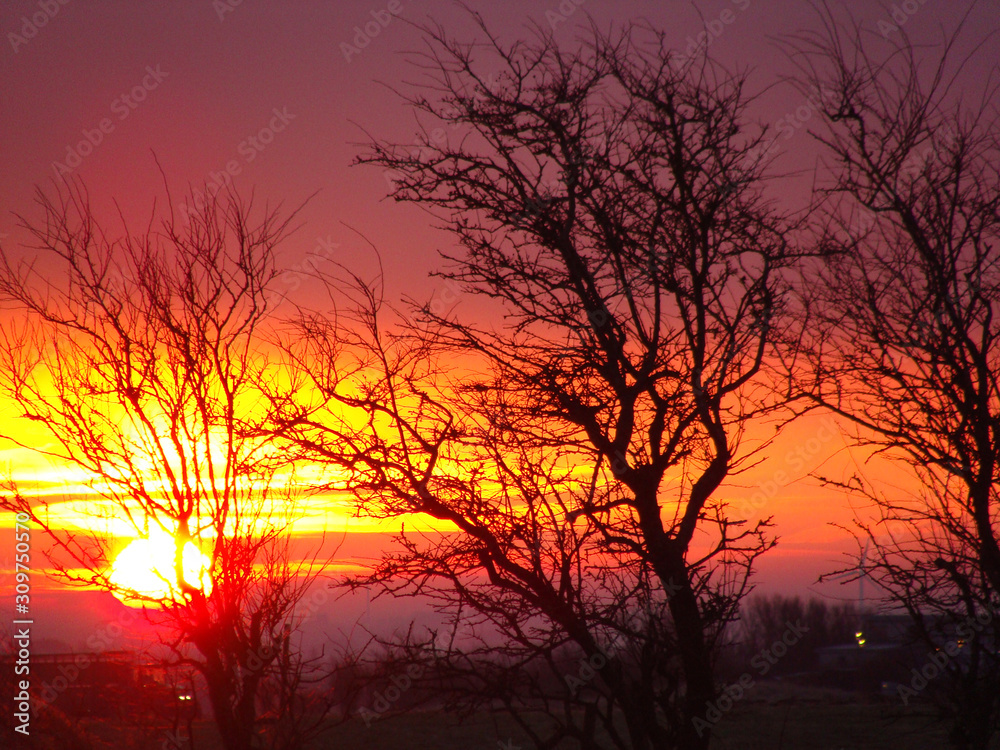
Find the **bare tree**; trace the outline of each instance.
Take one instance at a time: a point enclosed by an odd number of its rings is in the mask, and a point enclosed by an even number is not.
[[[804,600],[798,596],[785,596],[777,594],[772,596],[755,595],[747,598],[743,603],[740,622],[733,634],[735,661],[738,665],[736,675],[742,673],[754,658],[770,648],[788,632],[789,624],[800,625],[803,633],[788,654],[778,662],[768,665],[768,674],[774,676],[806,671],[817,667],[816,649],[829,646],[843,645],[853,641],[857,630],[858,614],[856,606],[852,603],[829,604],[821,599],[811,598]]]
[[[759,135],[744,120],[744,80],[703,59],[680,62],[659,32],[634,27],[613,38],[595,32],[577,52],[562,51],[546,31],[506,47],[480,23],[481,40],[473,45],[454,41],[440,28],[427,29],[428,51],[414,63],[429,79],[407,101],[422,116],[424,141],[418,149],[376,141],[360,162],[380,166],[395,180],[394,198],[424,205],[440,216],[462,245],[439,278],[482,301],[481,318],[503,315],[498,325],[455,318],[430,303],[397,320],[384,307],[378,285],[356,279],[335,289],[339,317],[303,311],[289,353],[299,390],[272,396],[276,433],[310,460],[327,463],[356,494],[362,512],[395,519],[423,513],[451,525],[442,535],[400,534],[400,552],[388,556],[362,584],[431,599],[448,615],[452,630],[406,640],[399,648],[455,707],[505,706],[542,748],[575,741],[581,747],[706,748],[712,729],[702,717],[716,696],[712,658],[718,637],[746,591],[752,561],[770,546],[766,520],[746,528],[717,494],[728,478],[753,463],[766,442],[747,439],[751,424],[776,414],[767,355],[782,314],[782,273],[791,260],[782,222],[760,195]]]
[[[938,694],[954,725],[952,737],[955,748],[986,748],[1000,716],[997,606],[1000,601],[1000,549],[997,532],[1000,437],[1000,319],[997,315],[1000,298],[1000,193],[996,78],[986,80],[978,98],[968,93],[968,57],[957,60],[958,34],[944,40],[933,56],[901,35],[880,43],[855,27],[841,26],[826,12],[824,33],[795,40],[795,51],[805,85],[823,90],[825,127],[816,134],[832,160],[832,181],[824,192],[827,209],[819,240],[829,256],[811,285],[813,398],[856,425],[855,445],[902,464],[915,479],[917,490],[884,487],[861,476],[829,480],[874,502],[875,518],[861,519],[862,535],[875,542],[864,568],[895,604],[908,610],[929,649],[960,650],[943,670],[951,684]]]
[[[295,498],[275,474],[281,464],[266,440],[253,436],[257,381],[269,372],[258,336],[268,311],[264,296],[274,273],[274,247],[286,233],[288,221],[271,212],[254,222],[251,203],[217,196],[203,212],[184,224],[169,217],[142,233],[112,237],[96,218],[83,187],[72,184],[53,199],[38,191],[43,219],[23,224],[36,240],[35,256],[17,264],[6,251],[0,261],[0,299],[12,311],[0,329],[0,388],[48,439],[24,443],[14,432],[6,438],[85,475],[91,493],[83,508],[93,521],[85,531],[60,523],[56,509],[11,489],[3,505],[28,514],[47,539],[56,577],[67,584],[102,588],[147,604],[173,653],[172,663],[194,666],[204,679],[216,723],[227,748],[296,747],[260,715],[261,695],[290,704],[316,664],[289,648],[290,630],[296,627],[296,604],[322,567],[320,560],[293,561],[288,545]],[[114,538],[107,533],[109,517],[126,526],[128,535],[168,534],[174,541],[173,571],[161,573],[167,592],[134,591],[111,574]],[[202,573],[189,564],[193,546],[211,560]],[[300,713],[287,715],[316,723]]]

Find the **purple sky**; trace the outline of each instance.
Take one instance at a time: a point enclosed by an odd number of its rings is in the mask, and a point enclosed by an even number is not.
[[[7,40],[2,51],[0,145],[0,231],[18,239],[10,212],[32,212],[33,185],[49,186],[87,132],[101,141],[72,172],[83,179],[100,207],[117,200],[130,218],[146,216],[154,199],[163,200],[163,184],[152,154],[159,157],[176,198],[224,171],[228,162],[238,165],[237,187],[294,207],[319,190],[302,215],[304,226],[284,247],[283,258],[291,268],[322,240],[337,243],[344,262],[365,268],[368,250],[346,223],[371,238],[386,259],[391,289],[412,291],[435,262],[435,248],[451,240],[428,226],[427,216],[414,207],[383,201],[388,184],[376,168],[349,167],[364,137],[361,128],[408,143],[416,136],[413,118],[387,88],[415,78],[404,53],[420,46],[417,24],[433,18],[457,35],[471,26],[459,4],[444,0],[396,0],[390,13],[388,2],[265,2],[261,0],[180,0],[158,3],[9,0],[0,13],[0,28]],[[794,112],[802,98],[777,80],[790,66],[769,39],[816,25],[816,13],[802,0],[705,0],[699,3],[577,0],[469,4],[510,40],[531,24],[556,25],[557,38],[570,44],[588,13],[602,26],[641,17],[666,30],[680,49],[708,28],[714,53],[727,64],[750,68],[754,88],[766,91],[755,110],[760,121],[773,124]],[[902,28],[920,39],[954,23],[962,3],[911,0],[898,6],[918,9]],[[877,33],[880,23],[892,22],[892,6],[856,1],[836,2]],[[789,169],[807,165],[797,156],[811,154],[807,123],[782,145]],[[356,54],[341,45],[355,45],[356,27],[373,29],[379,17],[392,20]],[[997,28],[996,6],[982,1],[970,29]],[[1000,59],[1000,42],[995,37],[977,60],[983,70]],[[273,123],[283,127],[268,144],[248,140]],[[46,23],[35,30],[31,17]],[[423,293],[434,292],[428,280]]]

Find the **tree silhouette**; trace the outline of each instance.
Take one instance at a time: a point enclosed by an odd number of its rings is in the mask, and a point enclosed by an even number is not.
[[[294,513],[294,499],[275,475],[281,463],[265,440],[252,435],[257,381],[269,371],[256,336],[268,312],[265,294],[274,273],[274,247],[286,233],[289,221],[271,213],[252,221],[252,203],[217,195],[201,213],[182,224],[171,216],[142,233],[111,237],[95,216],[83,187],[75,183],[51,198],[39,191],[42,220],[23,223],[36,241],[37,256],[17,264],[6,251],[0,261],[0,298],[20,315],[7,317],[0,331],[0,386],[47,438],[26,443],[11,434],[6,438],[82,473],[94,499],[86,502],[90,529],[66,528],[52,508],[12,489],[3,505],[28,514],[50,543],[50,561],[62,583],[105,589],[143,602],[165,628],[163,641],[173,651],[172,663],[194,666],[204,679],[216,723],[227,748],[302,746],[299,740],[284,742],[286,724],[304,731],[317,722],[315,711],[306,715],[302,690],[317,666],[295,650],[296,605],[321,568],[319,559],[297,563],[290,557],[288,527]],[[106,522],[113,517],[137,537],[159,532],[174,538],[174,571],[162,576],[172,592],[159,598],[127,589],[109,573],[114,551]],[[192,542],[211,558],[211,569],[201,576],[184,570],[184,549]],[[260,711],[263,694],[289,709],[267,721]]]
[[[813,398],[857,425],[856,444],[901,463],[920,483],[914,494],[873,484],[860,476],[829,481],[872,500],[877,516],[860,527],[876,548],[864,567],[894,603],[910,613],[928,648],[961,647],[960,657],[950,659],[939,696],[954,724],[954,747],[986,748],[1000,718],[997,607],[1000,590],[1000,549],[996,534],[1000,437],[1000,324],[996,315],[1000,296],[1000,193],[996,81],[987,81],[978,103],[954,93],[965,63],[956,63],[958,34],[944,40],[935,59],[902,36],[879,47],[858,29],[839,28],[827,14],[825,32],[797,40],[796,55],[804,83],[827,92],[822,111],[827,127],[817,134],[834,164],[820,241],[829,256],[811,286]]]
[[[386,557],[369,578],[354,581],[400,595],[429,596],[449,618],[451,629],[397,643],[399,659],[419,661],[435,695],[460,708],[504,705],[542,748],[575,740],[581,747],[706,748],[712,731],[703,716],[716,694],[712,654],[746,590],[751,563],[770,546],[766,519],[746,528],[717,494],[728,478],[753,463],[767,441],[747,438],[752,423],[774,417],[782,401],[769,386],[768,349],[780,330],[784,271],[792,260],[782,221],[760,196],[759,133],[744,121],[744,81],[704,59],[679,60],[660,33],[635,26],[612,38],[595,31],[576,53],[560,49],[547,31],[505,47],[475,16],[482,36],[474,45],[451,40],[439,26],[427,29],[428,51],[414,62],[429,78],[408,100],[426,126],[419,149],[375,140],[361,162],[381,167],[394,182],[394,198],[419,203],[436,213],[462,246],[439,276],[483,303],[478,317],[457,318],[429,303],[397,319],[384,307],[378,282],[330,280],[337,316],[303,310],[287,351],[298,389],[271,395],[275,433],[305,460],[327,463],[338,476],[329,486],[353,488],[363,512],[392,519],[423,513],[450,524],[451,532],[399,535],[400,551]],[[532,718],[540,709],[548,719],[542,728]]]
[[[734,629],[735,650],[737,654],[738,674],[744,671],[747,665],[786,634],[790,624],[801,624],[804,633],[789,654],[774,665],[769,664],[769,674],[780,675],[802,672],[816,667],[817,661],[816,649],[831,646],[840,646],[853,641],[857,626],[858,611],[853,603],[828,604],[825,600],[811,598],[804,601],[799,596],[784,596],[779,594],[770,596],[754,595],[745,599],[739,627]]]

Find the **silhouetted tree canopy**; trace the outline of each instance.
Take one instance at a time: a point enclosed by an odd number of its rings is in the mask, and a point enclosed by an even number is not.
[[[403,642],[401,653],[462,681],[463,690],[441,693],[463,708],[500,703],[515,714],[544,708],[552,722],[545,732],[523,723],[541,747],[572,741],[626,748],[708,747],[709,724],[697,725],[715,694],[712,664],[720,633],[746,592],[752,561],[770,546],[766,519],[748,527],[717,496],[728,478],[753,463],[766,442],[747,439],[750,424],[775,419],[782,400],[770,386],[768,350],[782,323],[785,272],[794,258],[785,237],[786,223],[760,195],[759,130],[745,121],[745,81],[706,59],[679,60],[661,34],[635,26],[611,37],[594,32],[576,49],[561,48],[547,32],[506,46],[481,25],[476,44],[453,41],[440,26],[427,29],[428,51],[414,62],[428,78],[405,98],[424,123],[425,142],[418,149],[375,140],[361,162],[381,167],[394,181],[393,197],[429,207],[461,243],[439,277],[499,312],[493,325],[422,305],[399,319],[383,306],[379,287],[356,278],[335,287],[334,300],[352,294],[356,305],[339,305],[337,318],[304,310],[289,354],[302,386],[299,393],[273,395],[275,431],[306,458],[345,473],[363,511],[383,518],[425,513],[455,526],[441,537],[406,534],[366,581],[396,594],[429,596],[450,616],[455,632]]]

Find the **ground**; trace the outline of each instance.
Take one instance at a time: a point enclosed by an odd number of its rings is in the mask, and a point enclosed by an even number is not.
[[[932,719],[933,708],[927,704],[904,706],[898,698],[861,697],[836,691],[784,686],[774,686],[755,692],[732,707],[717,723],[712,750],[941,750],[947,748],[946,728]],[[314,747],[341,750],[530,750],[530,742],[509,718],[482,713],[461,721],[437,712],[425,711],[381,717],[367,725],[360,719],[334,726]],[[221,746],[213,740],[211,724],[201,721],[195,728],[197,750],[215,750]],[[164,730],[143,742],[144,747],[183,750],[187,743],[178,744],[170,734]],[[108,727],[100,727],[96,733],[108,739]]]

